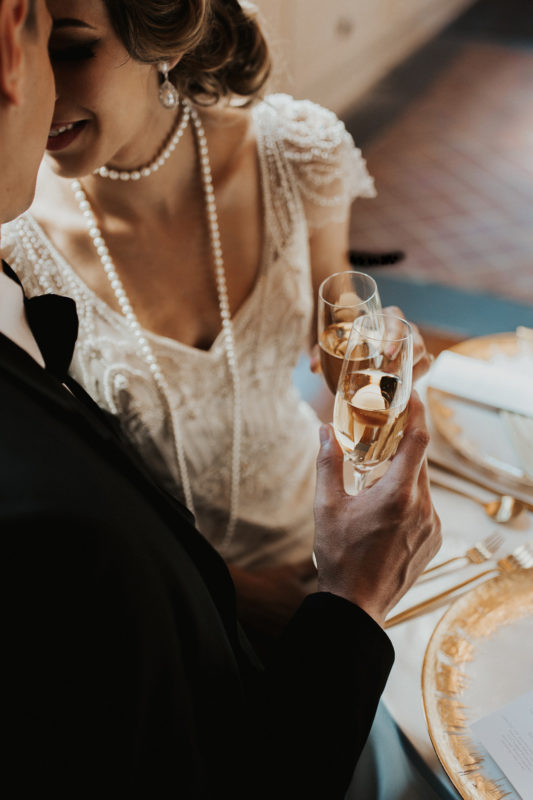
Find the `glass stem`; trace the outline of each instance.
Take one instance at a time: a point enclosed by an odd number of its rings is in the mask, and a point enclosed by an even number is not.
[[[354,483],[355,495],[362,491],[365,487],[366,481],[369,473],[365,469],[365,471],[358,470],[357,468],[354,468]]]

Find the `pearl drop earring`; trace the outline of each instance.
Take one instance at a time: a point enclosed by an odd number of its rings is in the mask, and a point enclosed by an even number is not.
[[[158,64],[158,71],[162,74],[164,79],[159,90],[159,99],[162,106],[169,110],[173,110],[177,107],[179,100],[179,95],[174,85],[170,81],[168,76],[170,67],[169,63],[165,61]]]

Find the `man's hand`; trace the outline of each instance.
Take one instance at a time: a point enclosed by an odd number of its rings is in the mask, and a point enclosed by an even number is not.
[[[331,426],[322,425],[315,505],[315,551],[318,567],[318,589],[342,596],[358,605],[382,625],[391,609],[411,586],[441,546],[440,522],[431,501],[425,454],[429,438],[425,422],[424,408],[415,391],[410,402],[408,423],[401,443],[386,473],[373,485],[354,496],[345,493],[343,482],[343,456]]]

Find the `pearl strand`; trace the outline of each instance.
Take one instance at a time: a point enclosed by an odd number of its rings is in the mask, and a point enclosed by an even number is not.
[[[205,196],[207,220],[215,274],[219,308],[223,331],[223,339],[233,392],[233,424],[232,467],[229,518],[225,534],[220,545],[221,549],[228,546],[233,537],[236,525],[239,497],[241,457],[242,410],[240,394],[240,381],[235,351],[235,347],[216,205],[206,137],[202,124],[196,110],[183,100],[184,112],[192,118],[197,138],[201,177]],[[110,283],[122,313],[137,341],[139,355],[148,365],[160,394],[168,411],[171,424],[177,460],[187,507],[194,515],[194,505],[191,486],[178,419],[174,415],[169,398],[169,386],[150,345],[146,338],[125,291],[103,238],[94,213],[80,181],[74,180],[71,185],[75,198],[84,217],[88,232]]]
[[[94,213],[83,188],[79,180],[74,180],[71,186],[88,230],[89,234],[122,312],[130,329],[137,340],[138,353],[148,365],[154,381],[167,407],[171,424],[173,429],[175,448],[187,507],[194,513],[194,506],[188,473],[185,461],[182,442],[178,432],[170,404],[168,400],[168,385],[130,303],[103,238]]]
[[[162,152],[155,157],[151,163],[141,169],[129,170],[121,170],[121,171],[103,166],[95,170],[93,174],[113,180],[131,181],[137,181],[143,177],[147,177],[156,172],[163,166],[170,157],[183,135],[187,127],[190,117],[190,108],[187,104],[183,103],[184,108],[182,117],[179,124],[167,146]]]
[[[228,546],[233,536],[236,523],[239,500],[241,458],[242,418],[240,379],[236,358],[235,346],[223,256],[213,183],[206,137],[200,118],[195,108],[191,107],[190,112],[197,136],[201,174],[206,204],[207,219],[214,266],[219,308],[224,337],[226,356],[233,389],[233,433],[232,456],[232,474],[230,496],[230,511],[228,525],[222,546]]]

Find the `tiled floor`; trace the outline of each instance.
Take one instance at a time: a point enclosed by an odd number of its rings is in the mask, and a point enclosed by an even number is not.
[[[363,150],[378,190],[378,199],[354,203],[351,234],[352,246],[360,250],[403,249],[407,256],[398,266],[376,269],[376,276],[427,282],[499,296],[521,304],[533,304],[533,3],[529,0],[482,0],[435,40],[392,73],[364,99],[345,122]]]

